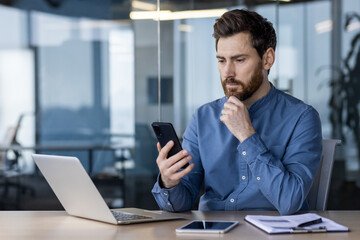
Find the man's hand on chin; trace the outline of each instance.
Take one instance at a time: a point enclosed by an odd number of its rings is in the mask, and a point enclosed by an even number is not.
[[[228,100],[224,105],[220,119],[227,127],[232,134],[241,142],[250,136],[255,133],[255,131],[251,122],[248,110],[246,106],[237,98],[231,95]]]

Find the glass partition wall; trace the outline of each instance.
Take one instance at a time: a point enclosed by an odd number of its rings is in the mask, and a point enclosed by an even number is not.
[[[6,6],[0,4],[0,34],[5,37],[0,38],[0,133],[5,136],[8,128],[21,122],[17,137],[18,144],[30,147],[23,151],[19,162],[23,173],[39,176],[30,156],[32,152],[78,156],[111,207],[139,207],[151,209],[158,208],[150,192],[158,174],[156,140],[150,125],[154,120],[172,122],[180,138],[185,130],[194,111],[203,104],[224,96],[217,67],[215,41],[212,36],[214,21],[226,11],[237,8],[244,8],[256,11],[272,22],[278,37],[275,63],[269,76],[270,81],[278,88],[317,108],[321,118],[324,138],[337,138],[343,140],[342,146],[338,147],[331,186],[328,209],[359,209],[360,181],[360,143],[358,101],[360,26],[360,3],[356,0],[316,0],[312,1],[290,0],[234,0],[224,1],[212,0],[182,1],[168,0],[88,1],[86,5],[78,1],[66,1],[56,6],[41,0],[28,7],[23,1]],[[31,177],[24,180],[30,183],[35,179]],[[35,189],[42,194],[45,189]]]

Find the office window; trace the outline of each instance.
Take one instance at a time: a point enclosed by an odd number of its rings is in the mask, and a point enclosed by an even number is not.
[[[39,144],[61,145],[65,147],[71,144],[77,146],[108,146],[114,144],[121,144],[128,146],[134,144],[133,136],[134,132],[134,95],[133,86],[134,82],[133,55],[133,36],[129,24],[112,21],[103,21],[92,19],[69,17],[37,12],[32,15],[34,34],[33,38],[37,53],[38,69],[39,112],[37,140]],[[94,173],[99,173],[107,166],[112,165],[114,160],[111,152],[102,151],[95,153],[94,164]],[[65,153],[79,156],[85,166],[87,166],[88,153],[75,151]]]
[[[13,127],[19,127],[17,133],[17,141],[28,146],[34,145],[35,128],[34,127],[35,123],[34,84],[34,53],[32,49],[27,46],[27,17],[26,13],[20,10],[2,6],[0,4],[0,35],[2,36],[0,39],[0,131],[1,145],[10,144],[3,142],[8,130]],[[19,162],[23,172],[33,172],[33,165],[30,156],[30,152],[25,152]]]

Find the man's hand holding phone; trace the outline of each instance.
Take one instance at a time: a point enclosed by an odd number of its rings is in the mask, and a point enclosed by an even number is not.
[[[157,144],[157,148],[159,152],[158,157],[156,161],[161,175],[161,179],[163,186],[161,187],[170,188],[175,186],[179,183],[181,178],[187,174],[193,169],[194,165],[193,163],[190,164],[185,168],[182,167],[191,161],[191,157],[186,150],[182,150],[171,157],[167,158],[169,152],[174,145],[174,141],[169,141],[162,149],[159,142]],[[183,169],[180,171],[178,170]]]

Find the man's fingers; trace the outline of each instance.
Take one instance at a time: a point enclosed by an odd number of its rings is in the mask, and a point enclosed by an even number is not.
[[[234,105],[236,104],[230,102],[226,102],[224,105],[224,108],[222,109],[236,110],[237,106],[238,105]]]
[[[181,168],[187,163],[191,160],[191,156],[189,155],[181,159],[174,162],[173,163],[170,168],[171,171],[176,172]]]
[[[175,164],[179,161],[187,157],[188,157],[188,152],[185,150],[183,150],[181,151],[173,156],[172,156],[169,158],[162,158],[159,153],[159,156],[157,160],[157,163],[160,171],[168,170],[172,172],[175,172],[183,166],[186,162],[184,163],[176,169],[172,166]]]
[[[159,152],[158,157],[156,161],[161,174],[161,180],[165,188],[170,188],[174,186],[179,183],[180,179],[188,173],[190,172],[194,165],[193,163],[181,171],[178,170],[191,160],[191,156],[189,156],[188,150],[183,150],[172,156],[168,158],[168,154],[171,149],[174,145],[174,141],[169,141],[165,146],[161,148],[160,144],[157,142],[157,148]]]
[[[228,115],[223,115],[221,116],[220,117],[220,121],[224,123],[225,122],[229,119]]]
[[[170,151],[174,144],[174,143],[172,140],[170,141],[160,150],[159,155],[162,159],[165,159],[167,156],[169,151]]]
[[[230,107],[231,106],[239,108],[239,107],[242,108],[246,108],[246,105],[241,101],[237,98],[233,96],[232,95],[224,105],[224,108],[227,103]]]
[[[176,185],[180,182],[180,179],[190,172],[193,169],[194,165],[192,162],[188,167],[187,167],[181,171],[176,171],[178,172],[173,173],[169,171],[163,174],[162,172],[161,177],[162,182],[166,188],[170,188]],[[167,179],[167,181],[165,180],[164,182],[164,179]]]
[[[243,104],[238,98],[234,96],[230,96],[227,102],[234,103],[232,104],[238,105],[242,105]]]
[[[177,172],[173,174],[173,178],[175,179],[179,179],[178,180],[185,176],[187,174],[193,169],[194,165],[193,163],[190,163],[188,167],[187,167],[181,171],[177,171]]]
[[[179,152],[178,153],[171,157],[166,160],[166,165],[164,165],[168,168],[172,167],[173,165],[182,159],[187,157],[188,156],[188,152],[185,150],[183,150]]]
[[[224,108],[221,112],[222,115],[229,115],[229,114],[233,113],[233,110],[227,109]]]

